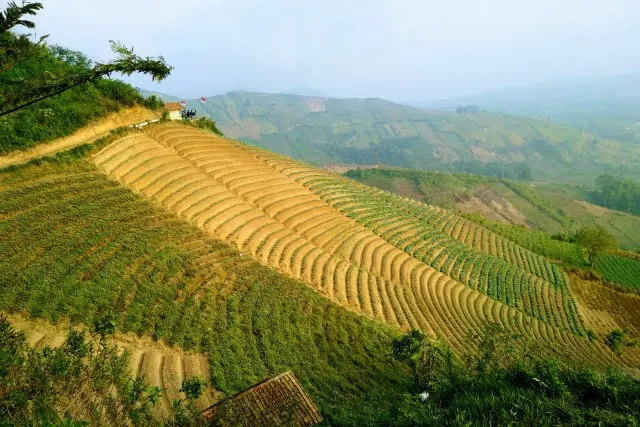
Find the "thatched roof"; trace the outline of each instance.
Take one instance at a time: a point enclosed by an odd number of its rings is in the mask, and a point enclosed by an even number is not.
[[[212,406],[203,412],[204,417],[212,420],[218,420],[224,425],[229,425],[245,427],[276,427],[281,426],[312,427],[323,420],[317,408],[295,377],[292,372],[286,372],[272,378],[268,378],[246,390],[239,393]]]
[[[172,111],[181,110],[184,108],[183,105],[179,102],[170,102],[165,104],[165,108],[169,111]]]

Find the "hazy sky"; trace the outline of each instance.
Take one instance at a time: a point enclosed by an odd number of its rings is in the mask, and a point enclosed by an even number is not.
[[[483,91],[508,86],[571,77],[604,75],[640,71],[640,1],[636,0],[333,0],[109,0],[42,0],[46,6],[37,18],[37,34],[50,33],[50,42],[85,51],[93,60],[109,59],[108,39],[120,40],[145,56],[162,54],[175,69],[171,76],[161,84],[152,83],[149,78],[134,78],[132,82],[139,87],[187,97],[207,96],[237,89],[271,92],[306,87],[335,96],[380,97],[400,101],[429,100]]]

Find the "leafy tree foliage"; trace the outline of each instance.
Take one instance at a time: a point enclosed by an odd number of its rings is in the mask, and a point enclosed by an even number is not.
[[[216,134],[223,136],[222,132],[218,128],[215,121],[207,117],[203,117],[195,120],[184,120],[185,123],[197,128],[204,129],[208,130]]]
[[[592,264],[596,256],[600,253],[610,251],[616,249],[618,246],[616,239],[603,227],[599,225],[585,225],[576,231],[575,237],[575,241],[582,246],[588,259]]]
[[[640,183],[620,177],[616,177],[609,174],[604,174],[596,177],[596,185],[597,189],[591,193],[592,200],[599,205],[609,208],[627,212],[633,214],[640,215]]]
[[[27,148],[38,143],[65,136],[95,119],[122,108],[141,104],[151,108],[159,108],[163,104],[157,99],[144,100],[133,87],[122,82],[106,78],[112,71],[127,74],[138,72],[150,74],[157,81],[167,76],[171,69],[162,58],[141,58],[120,44],[112,42],[112,48],[118,56],[112,62],[94,64],[84,54],[58,46],[45,46],[44,37],[32,42],[28,35],[16,35],[10,30],[19,25],[34,28],[33,22],[23,19],[23,15],[33,15],[43,7],[38,3],[23,3],[21,7],[12,2],[0,14],[0,153]]]
[[[480,110],[479,106],[475,105],[461,105],[456,108],[456,112],[459,114],[477,114]]]
[[[14,330],[5,317],[0,317],[0,402],[0,425],[70,425],[72,421],[84,421],[96,425],[149,425],[152,421],[151,410],[161,391],[150,387],[141,378],[133,379],[127,373],[127,356],[119,356],[115,348],[110,346],[106,340],[101,340],[99,345],[95,345],[79,332],[71,331],[62,347],[34,350],[27,345],[24,335]]]
[[[638,340],[628,338],[628,331],[617,328],[611,331],[604,339],[605,344],[617,355],[619,356],[622,354],[624,347],[632,347],[638,345]]]
[[[34,15],[43,7],[41,3],[23,3],[20,7],[14,2],[9,2],[6,10],[0,12],[0,72],[5,72],[26,57],[35,53],[40,49],[47,36],[43,36],[36,42],[30,42],[28,33],[21,35],[12,37],[8,30],[17,26],[23,26],[27,28],[35,28],[35,23],[29,20],[21,19],[26,15]]]
[[[135,55],[133,50],[117,42],[110,41],[112,51],[116,54],[116,58],[109,62],[96,64],[90,69],[86,61],[78,66],[69,68],[60,73],[46,73],[36,76],[25,76],[20,73],[14,73],[4,79],[0,96],[0,116],[14,112],[40,101],[86,83],[94,81],[116,72],[128,75],[135,73],[150,74],[153,80],[163,80],[169,75],[172,69],[162,57],[155,58],[147,57],[143,58]],[[24,14],[35,15],[42,7],[42,3],[24,3],[21,7],[12,2],[2,14],[0,22],[0,49],[5,51],[12,52],[13,61],[3,61],[2,65],[3,71],[12,70],[31,57],[45,53],[44,49],[35,49],[23,36],[17,37],[9,32],[15,27],[23,25],[30,29],[34,27],[33,22],[21,19]]]

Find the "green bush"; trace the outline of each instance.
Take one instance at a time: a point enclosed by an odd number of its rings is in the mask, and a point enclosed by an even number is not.
[[[222,132],[218,129],[216,123],[210,118],[203,117],[195,120],[186,120],[185,122],[190,125],[197,128],[204,129],[208,130],[216,134],[223,136]]]
[[[438,363],[423,364],[422,368],[432,381],[427,384],[415,382],[413,388],[408,390],[399,404],[392,425],[401,426],[478,426],[482,425],[573,426],[637,426],[640,419],[640,382],[614,368],[599,371],[562,364],[555,360],[538,358],[528,349],[519,349],[513,346],[508,333],[497,326],[490,326],[480,338],[479,353],[469,354],[462,358],[450,357],[440,358]],[[447,348],[441,341],[425,338],[420,346],[415,346],[415,337],[408,334],[396,340],[394,344],[411,338],[413,348],[418,348],[413,357],[399,360],[429,360],[423,355],[432,353],[433,348]],[[429,392],[423,404],[418,397],[418,392]],[[425,372],[417,378],[427,376]]]
[[[0,316],[0,425],[81,425],[79,421],[97,425],[148,425],[152,423],[152,408],[158,397],[159,390],[149,387],[142,378],[134,379],[127,374],[128,355],[119,356],[115,347],[111,347],[105,338],[97,345],[92,344],[82,333],[71,331],[62,347],[34,350],[27,345],[24,335],[14,330],[5,317]]]

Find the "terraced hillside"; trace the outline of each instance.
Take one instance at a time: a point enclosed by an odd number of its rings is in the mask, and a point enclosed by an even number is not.
[[[410,377],[401,365],[388,359],[388,352],[397,331],[339,307],[301,283],[262,265],[236,248],[198,230],[170,212],[163,210],[106,177],[76,152],[69,152],[56,158],[0,171],[0,311],[53,322],[89,323],[106,313],[114,316],[119,331],[163,340],[167,345],[200,352],[209,359],[209,383],[219,392],[229,395],[242,390],[269,376],[291,369],[333,425],[372,425],[378,414],[388,411],[410,384]]]
[[[144,132],[131,134],[112,143],[93,156],[94,164],[110,177],[153,201],[167,211],[190,222],[208,234],[232,243],[243,253],[306,283],[331,300],[350,309],[399,328],[420,328],[430,333],[441,333],[457,349],[468,348],[467,336],[480,332],[486,322],[496,322],[514,328],[543,351],[597,364],[612,358],[611,352],[598,342],[592,343],[582,336],[583,326],[564,273],[543,258],[483,228],[443,210],[430,207],[379,191],[265,151],[179,125],[165,124],[146,128]],[[634,366],[640,359],[639,352],[629,352],[619,363]]]
[[[416,108],[379,99],[343,99],[236,91],[208,98],[203,106],[198,99],[187,101],[187,108],[196,108],[199,115],[206,115],[214,119],[225,135],[252,143],[288,156],[322,165],[335,163],[372,165],[382,163],[386,165],[424,169],[448,170],[446,166],[458,162],[469,164],[485,164],[492,162],[510,166],[524,162],[531,168],[536,179],[550,177],[590,182],[594,176],[608,168],[636,173],[630,165],[636,164],[640,157],[640,149],[629,141],[601,138],[563,124],[543,120],[480,112],[476,114],[460,114]]]
[[[369,169],[353,169],[345,171],[344,175],[359,182],[429,204],[468,213],[480,214],[489,220],[528,226],[533,229],[538,229],[550,234],[570,232],[580,225],[595,224],[605,227],[619,242],[623,249],[632,250],[640,250],[640,233],[636,232],[640,224],[640,216],[601,207],[585,201],[589,200],[589,191],[583,187],[558,184],[532,183],[465,173],[459,174],[396,168],[378,167]]]
[[[110,338],[110,344],[116,346],[120,352],[126,351],[129,355],[129,372],[134,377],[143,376],[151,386],[158,387],[164,391],[158,404],[154,409],[158,418],[168,418],[170,414],[172,401],[186,398],[180,391],[183,379],[195,376],[209,380],[210,376],[208,361],[207,357],[197,353],[186,351],[151,340],[150,337],[138,337],[133,334],[119,334]],[[45,321],[31,320],[25,319],[19,316],[12,316],[10,323],[17,330],[25,333],[28,345],[36,349],[42,349],[46,347],[56,348],[61,346],[65,341],[71,325],[65,323],[54,326]],[[199,410],[204,410],[219,400],[219,394],[212,387],[208,387],[195,403]],[[87,329],[75,327],[80,330]]]

